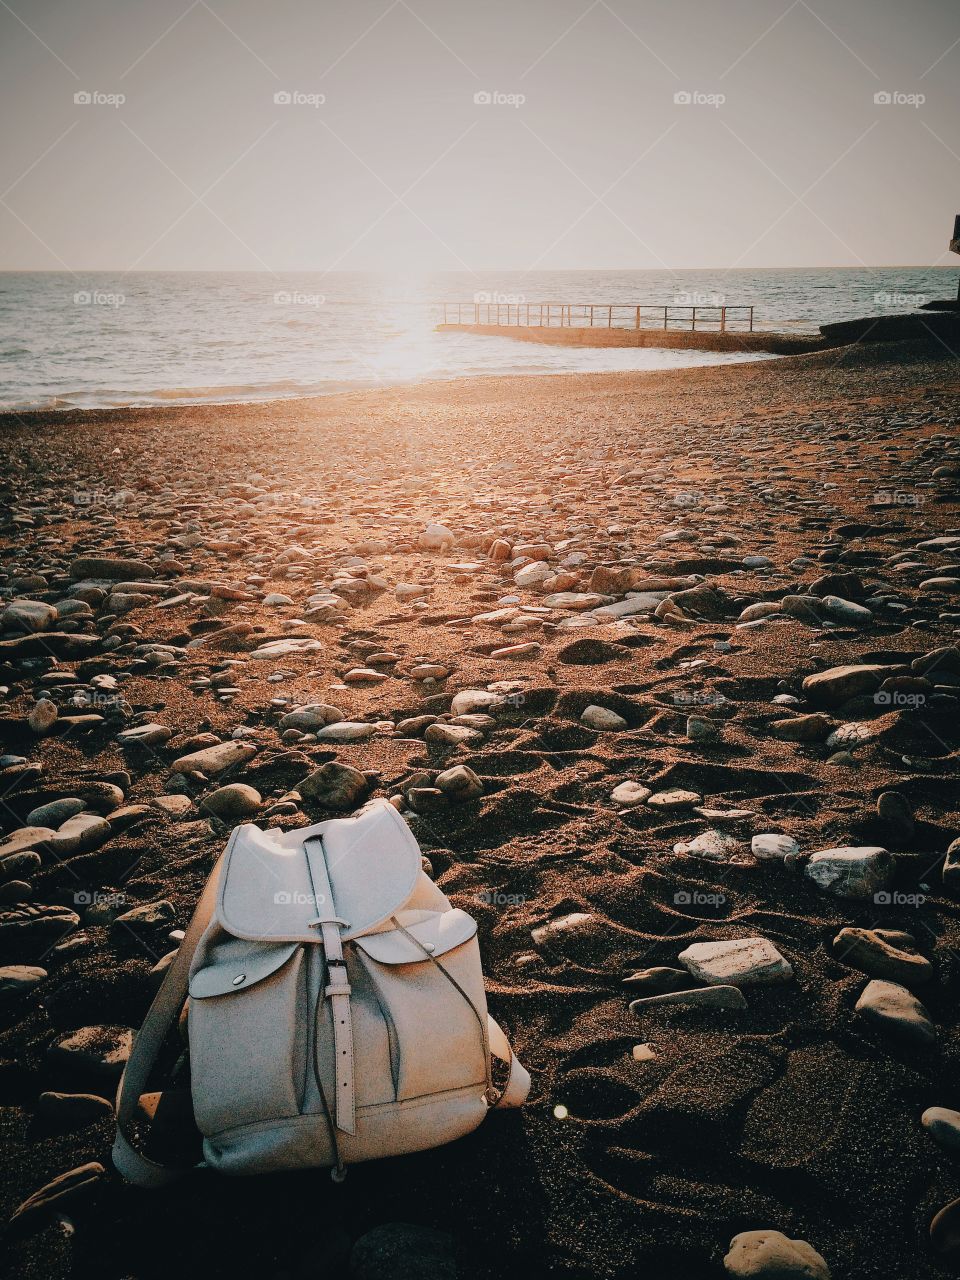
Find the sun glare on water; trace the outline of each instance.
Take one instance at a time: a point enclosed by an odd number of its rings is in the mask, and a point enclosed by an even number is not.
[[[428,282],[422,275],[398,276],[385,281],[371,320],[368,344],[364,343],[363,357],[371,376],[384,383],[417,381],[437,372],[443,360],[443,350],[436,331],[435,301]]]

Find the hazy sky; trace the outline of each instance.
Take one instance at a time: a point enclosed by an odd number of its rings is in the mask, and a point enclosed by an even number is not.
[[[960,201],[960,4],[952,0],[306,0],[0,0],[0,107],[5,125],[0,151],[0,268],[420,270],[950,264],[946,244]]]

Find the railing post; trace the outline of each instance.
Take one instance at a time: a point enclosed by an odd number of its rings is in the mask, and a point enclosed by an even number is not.
[[[694,305],[691,309],[692,313],[691,318],[691,330],[695,332],[696,326],[696,306]]]
[[[721,305],[720,331],[725,333],[726,325],[726,307]]]
[[[590,327],[594,327],[594,306],[591,304],[589,308],[589,319]]]
[[[749,309],[749,331],[752,332],[754,325],[753,323],[754,319],[754,307],[751,305]]]
[[[608,328],[612,328],[612,305],[608,305]]]
[[[641,327],[641,309],[640,305],[637,305],[636,310],[635,326],[638,331]]]
[[[663,312],[664,312],[663,329],[667,331],[668,325],[668,307],[664,305]]]

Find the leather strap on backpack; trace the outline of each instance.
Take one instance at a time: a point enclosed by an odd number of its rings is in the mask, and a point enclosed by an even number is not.
[[[327,973],[327,983],[324,994],[330,999],[334,1036],[336,1094],[334,1102],[335,1121],[338,1129],[349,1134],[355,1134],[355,1078],[354,1045],[350,998],[351,994],[343,953],[340,929],[344,923],[337,915],[321,837],[317,836],[303,843],[318,911],[314,924],[321,932]]]
[[[527,1098],[531,1085],[531,1077],[514,1053],[505,1033],[498,1023],[488,1014],[487,1019],[488,1035],[490,1052],[496,1057],[509,1065],[509,1075],[505,1086],[497,1101],[493,1104],[493,1108],[509,1108],[521,1106]]]
[[[221,855],[207,881],[184,937],[145,1018],[141,1030],[136,1034],[132,1050],[119,1084],[116,1101],[117,1130],[112,1152],[114,1166],[126,1180],[143,1187],[161,1187],[195,1166],[162,1164],[147,1157],[135,1149],[131,1141],[132,1127],[140,1101],[171,1026],[178,1017],[187,996],[190,966],[199,941],[213,914],[220,872],[225,858]]]

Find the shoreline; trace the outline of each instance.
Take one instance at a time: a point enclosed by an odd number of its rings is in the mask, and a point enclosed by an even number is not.
[[[509,396],[514,386],[535,395],[569,388],[578,392],[610,393],[653,390],[652,383],[662,379],[666,384],[722,379],[725,391],[736,391],[736,379],[752,376],[755,370],[769,370],[788,379],[819,367],[827,374],[834,368],[837,375],[864,365],[892,370],[917,362],[948,371],[959,362],[932,340],[863,345],[856,343],[809,353],[775,356],[765,360],[710,364],[663,369],[590,372],[569,371],[528,374],[483,375],[430,379],[321,394],[285,397],[261,401],[197,402],[161,405],[12,410],[0,410],[0,427],[119,423],[178,418],[202,420],[217,412],[232,420],[267,410],[284,418],[301,418],[312,413],[324,418],[336,412],[341,403],[368,402],[372,408],[400,401],[415,403],[471,398],[476,394],[492,394],[498,399]]]
[[[646,376],[675,372],[686,372],[704,368],[728,368],[733,365],[761,362],[757,360],[715,361],[661,368],[626,370],[566,370],[525,372],[465,374],[421,378],[347,387],[325,392],[313,390],[295,394],[238,399],[219,400],[209,397],[203,399],[152,403],[94,406],[66,405],[55,408],[47,406],[18,408],[0,407],[0,425],[5,419],[34,415],[60,415],[66,413],[100,413],[234,407],[310,403],[361,394],[395,392],[422,386],[459,384],[477,381],[491,382],[506,379],[542,379],[592,377]],[[782,358],[771,352],[769,359]],[[704,354],[712,354],[704,348]]]

